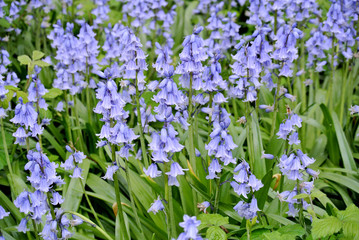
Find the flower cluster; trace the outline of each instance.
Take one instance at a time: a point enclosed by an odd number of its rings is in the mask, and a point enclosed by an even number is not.
[[[63,163],[61,163],[61,167],[68,171],[71,170],[73,170],[73,174],[69,176],[72,178],[82,178],[81,174],[82,170],[79,166],[79,164],[87,157],[81,152],[76,150],[71,149],[71,147],[70,146],[66,146],[66,150],[71,153],[67,160]]]
[[[231,185],[236,193],[240,196],[242,196],[248,200],[247,194],[251,193],[252,194],[257,191],[264,186],[261,181],[257,179],[255,175],[250,172],[250,168],[247,162],[243,161],[238,165],[237,165],[233,172],[238,173],[233,176],[234,181],[231,182]],[[250,202],[240,201],[234,208],[240,216],[246,219],[250,219],[254,218],[259,210],[257,204],[257,200],[253,195]]]
[[[289,154],[283,154],[280,159],[278,166],[283,175],[287,176],[289,180],[297,181],[297,186],[291,191],[285,191],[279,194],[279,199],[282,201],[288,202],[289,210],[287,214],[294,217],[299,212],[295,205],[302,204],[303,208],[306,209],[308,205],[305,200],[292,199],[296,195],[302,193],[310,194],[313,187],[313,182],[303,182],[299,184],[299,181],[303,181],[303,177],[305,172],[307,173],[308,177],[312,177],[313,179],[318,178],[319,172],[317,172],[312,169],[308,168],[308,166],[314,163],[315,159],[309,157],[305,154],[299,149],[295,149]],[[288,117],[284,123],[281,123],[279,131],[277,134],[279,137],[288,141],[290,145],[294,144],[297,145],[301,142],[298,138],[298,134],[295,130],[295,125],[300,129],[302,120],[299,116],[291,112]]]
[[[215,105],[214,110],[212,114],[213,126],[213,130],[210,136],[211,139],[209,143],[205,145],[205,149],[208,151],[208,155],[215,157],[212,161],[208,168],[208,174],[207,179],[213,179],[217,177],[216,173],[221,173],[221,167],[218,161],[219,159],[224,165],[228,165],[230,163],[236,163],[236,159],[232,155],[232,150],[238,146],[233,142],[232,136],[228,132],[228,128],[231,122],[229,115],[226,110],[219,105]]]

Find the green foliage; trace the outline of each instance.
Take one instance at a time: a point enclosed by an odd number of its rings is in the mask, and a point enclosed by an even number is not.
[[[321,219],[314,218],[313,221],[312,234],[314,239],[330,236],[334,235],[342,231],[343,237],[353,239],[359,239],[359,208],[354,205],[350,205],[347,209],[342,211],[336,210],[334,216],[327,216]]]
[[[206,238],[209,240],[227,240],[226,234],[221,228],[216,226],[209,227],[206,233]]]

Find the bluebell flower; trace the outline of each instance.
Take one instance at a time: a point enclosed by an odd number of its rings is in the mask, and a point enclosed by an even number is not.
[[[350,114],[353,115],[357,113],[359,113],[359,105],[354,105],[353,107],[352,105],[350,109],[349,107]]]
[[[177,133],[172,125],[168,125],[168,126],[162,129],[160,133],[153,132],[152,137],[152,141],[149,145],[149,149],[153,151],[152,154],[152,160],[158,162],[167,162],[169,161],[168,157],[168,153],[172,153],[181,151],[183,149],[183,145],[180,144],[178,139],[176,137],[178,133]]]
[[[162,172],[158,170],[157,164],[156,163],[152,163],[148,168],[148,169],[143,168],[144,173],[148,176],[152,178],[155,178],[160,176]]]
[[[186,36],[182,44],[184,48],[183,49],[179,56],[181,61],[181,62],[177,67],[175,73],[183,75],[180,78],[180,82],[183,87],[188,88],[189,86],[189,82],[190,74],[192,74],[194,79],[196,78],[196,75],[200,74],[203,70],[202,61],[206,60],[207,56],[206,52],[203,47],[204,43],[203,39],[198,35],[203,29],[203,27],[195,27],[192,34],[190,36]]]
[[[272,11],[270,1],[252,0],[254,1],[250,1],[249,10],[250,11],[249,18],[246,23],[257,26],[261,26],[265,24],[274,20],[273,16],[270,15],[271,9]]]
[[[197,204],[197,208],[198,207],[200,212],[203,211],[204,213],[208,213],[207,210],[208,207],[210,207],[210,203],[207,201],[203,201],[205,202],[199,203]]]
[[[269,159],[273,159],[275,157],[271,154],[266,154],[263,150],[261,158]]]
[[[218,178],[216,174],[221,172],[222,170],[222,166],[221,166],[216,158],[214,158],[211,162],[208,168],[208,176],[207,174],[206,179],[211,179]]]
[[[114,164],[115,165],[111,165],[107,167],[107,170],[105,176],[101,177],[104,179],[110,180],[113,181],[113,177],[114,173],[120,168],[118,166]]]
[[[55,108],[55,110],[59,112],[63,112],[64,110],[64,106],[62,101],[60,101]]]
[[[48,158],[42,151],[38,142],[36,146],[36,151],[32,150],[28,151],[27,157],[29,161],[25,166],[25,170],[29,170],[32,174],[27,178],[35,189],[40,190],[44,192],[48,192],[52,187],[53,184],[62,185],[64,181],[60,177],[56,175],[56,169],[58,165],[52,162],[50,162]]]
[[[27,128],[36,124],[37,122],[37,120],[38,114],[34,108],[32,103],[31,102],[25,103],[23,103],[22,98],[19,98],[19,104],[16,105],[15,110],[15,114],[14,116],[10,121],[16,124],[23,125]]]
[[[224,26],[223,27],[223,33],[222,48],[227,49],[231,49],[229,48],[234,47],[241,38],[241,36],[239,34],[240,25],[236,24],[236,13],[234,12],[228,12],[226,18],[223,18],[223,22],[225,22]]]
[[[17,229],[20,233],[21,232],[25,233],[30,230],[27,228],[27,226],[28,218],[26,217],[24,218],[22,218],[19,225],[18,225]]]
[[[82,178],[81,175],[82,170],[79,166],[79,165],[86,157],[82,152],[75,150],[77,149],[72,150],[70,146],[66,146],[66,150],[71,153],[67,160],[59,166],[63,167],[63,168],[68,171],[70,170],[74,170],[72,175],[70,175],[70,177],[75,178]]]
[[[147,212],[153,212],[155,215],[158,211],[162,211],[164,210],[164,206],[162,202],[162,201],[158,195],[158,198],[152,203],[150,208],[149,208]]]
[[[31,134],[25,132],[27,131],[22,127],[20,127],[16,130],[17,131],[13,133],[13,135],[16,139],[14,144],[18,144],[23,146],[26,145],[26,138]]]
[[[184,221],[178,224],[184,229],[184,230],[183,234],[182,232],[178,239],[194,239],[199,240],[197,239],[202,239],[198,233],[198,228],[201,223],[201,221],[199,220],[197,220],[196,216],[191,217],[187,215],[184,215],[183,218]]]
[[[225,109],[215,105],[214,108],[214,112],[212,113],[213,129],[212,133],[210,135],[211,139],[209,143],[205,145],[205,149],[208,150],[208,155],[213,156],[224,163],[224,165],[228,165],[230,163],[234,163],[237,161],[233,158],[232,154],[232,150],[238,146],[233,142],[232,136],[228,132],[228,128],[231,122],[229,115]],[[208,173],[214,173],[210,169]],[[213,174],[210,176],[213,177]]]
[[[52,198],[50,200],[52,205],[56,205],[61,204],[65,201],[64,200],[62,197],[58,192],[54,191],[52,193]]]
[[[233,176],[234,181],[231,182],[231,185],[236,193],[240,196],[242,196],[247,199],[249,198],[247,194],[252,193],[252,194],[262,188],[263,186],[262,182],[255,177],[255,175],[250,172],[250,168],[248,162],[242,161],[234,170],[235,173],[239,172]],[[234,208],[240,216],[245,218],[250,219],[254,218],[259,210],[257,204],[256,197],[252,196],[250,203],[242,201],[239,202]]]
[[[109,20],[109,16],[108,15],[110,11],[109,5],[108,4],[108,0],[94,0],[96,6],[97,7],[90,12],[96,16],[96,17],[94,21],[94,28],[98,28],[98,26],[104,22]]]
[[[208,24],[206,27],[209,31],[210,29],[210,34],[209,38],[205,40],[205,46],[212,50],[215,50],[220,49],[221,45],[220,47],[219,41],[222,39],[222,35],[220,31],[221,30],[222,32],[224,26],[222,22],[223,18],[219,13],[223,8],[224,2],[221,2],[217,4],[213,4],[210,8],[210,16],[207,20]]]
[[[240,216],[245,218],[246,219],[253,219],[256,215],[257,217],[257,212],[259,211],[256,198],[254,196],[249,204],[243,201],[240,201],[234,208],[234,209],[238,214]]]
[[[6,212],[4,208],[0,205],[0,219],[2,219],[8,216],[9,216],[10,212]]]

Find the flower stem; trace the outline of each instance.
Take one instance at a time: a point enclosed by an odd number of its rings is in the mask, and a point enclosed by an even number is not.
[[[88,85],[86,88],[86,101],[88,113],[88,121],[90,126],[92,126],[92,114],[91,99],[89,84],[90,84],[89,75],[89,67],[87,61],[86,62],[86,81]]]
[[[37,228],[36,223],[34,219],[32,219],[33,228],[35,236],[36,239],[39,240],[39,237]]]
[[[189,143],[189,153],[190,163],[195,174],[196,172],[196,161],[195,152],[194,139],[193,118],[192,116],[193,112],[192,99],[193,91],[192,87],[193,81],[193,75],[191,72],[190,77],[189,95],[188,98],[189,103],[188,110],[188,120],[190,125],[189,126],[189,137],[188,135]],[[192,191],[194,203],[194,212],[196,213],[198,212],[197,205],[197,194],[193,188]]]
[[[91,211],[100,227],[103,229],[104,229],[104,228],[101,222],[98,217],[96,212],[93,207],[87,193],[86,193],[84,185],[81,179],[79,179],[81,186],[87,202],[91,210]]]
[[[347,60],[345,66],[343,73],[342,83],[343,83],[341,94],[340,111],[339,117],[341,125],[343,125],[344,111],[345,102],[346,94],[351,94],[350,92],[346,92],[348,84],[348,75],[346,74],[348,70],[349,66],[349,60]]]
[[[140,231],[141,238],[145,240],[146,239],[144,235],[143,228],[142,230],[142,225],[138,216],[137,209],[134,200],[134,195],[132,190],[131,179],[130,181],[129,169],[128,162],[127,160],[123,160],[125,161],[126,181],[127,180],[129,194],[130,196],[131,205],[132,209],[133,212],[135,217],[136,223]]]
[[[138,123],[140,131],[140,141],[142,153],[142,156],[144,160],[144,164],[146,168],[149,166],[149,162],[148,160],[147,153],[143,131],[141,115],[140,106],[140,92],[138,88],[137,72],[136,74],[136,99],[137,115]]]
[[[168,181],[169,178],[167,174],[164,175],[165,179],[165,200],[166,200],[168,204],[167,209],[167,223],[169,227],[168,228],[168,239],[171,239],[176,236],[176,229],[174,216],[173,201],[172,190],[172,186],[169,186]],[[169,163],[165,163],[165,171],[168,172],[169,170]]]
[[[278,109],[278,103],[279,97],[280,85],[281,81],[280,77],[278,77],[277,81],[276,94],[275,92],[274,103],[274,107],[273,116],[272,120],[271,133],[270,137],[273,137],[276,127],[276,120]]]
[[[81,218],[84,221],[95,227],[99,232],[101,232],[105,238],[109,240],[113,240],[114,239],[110,236],[102,229],[89,219],[86,217],[76,212],[70,211],[66,211],[66,213],[72,214],[77,216]]]
[[[67,94],[67,90],[64,91],[65,105],[64,121],[66,124],[66,131],[69,142],[71,142],[73,143],[71,128],[71,122],[69,116],[69,110]]]
[[[74,97],[74,112],[73,110],[75,117],[76,123],[78,130],[78,136],[77,136],[79,141],[79,145],[82,152],[86,151],[85,150],[85,145],[84,147],[82,132],[80,127],[80,123],[78,115],[77,106],[77,99],[75,95]]]
[[[119,181],[117,172],[115,172],[113,177],[114,179],[114,185],[116,198],[117,206],[117,215],[119,216],[120,226],[125,240],[129,240],[129,238],[126,227],[125,223],[124,218],[121,200],[120,192]],[[115,146],[112,143],[111,145],[112,157],[112,161],[117,163],[118,165],[118,167],[120,167],[116,160]]]
[[[306,73],[305,64],[305,50],[304,39],[302,39],[300,49],[301,47],[301,70],[303,70],[303,72],[301,76],[301,111],[303,115],[307,108],[307,98],[305,80]],[[305,139],[306,127],[304,123],[301,129],[301,134],[302,138],[301,139],[303,148],[305,149],[306,147],[306,137]]]
[[[218,213],[219,206],[220,190],[220,175],[218,179],[216,179],[216,191],[215,196],[214,209],[214,213]]]
[[[7,146],[5,132],[4,127],[3,120],[4,119],[0,118],[1,129],[2,135],[3,146],[4,150],[7,163],[10,174],[13,175],[12,167],[10,161],[10,159]]]

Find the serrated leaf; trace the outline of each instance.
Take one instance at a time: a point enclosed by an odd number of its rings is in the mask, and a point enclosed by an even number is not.
[[[23,65],[27,65],[31,63],[31,60],[29,56],[25,55],[22,55],[17,58],[19,62]]]
[[[34,65],[40,66],[41,67],[45,67],[50,66],[50,64],[42,60],[36,60],[35,62],[34,60]]]
[[[359,238],[359,209],[354,205],[350,205],[346,210],[342,211],[338,211],[337,214],[338,219],[342,221],[343,227],[343,232],[345,236],[358,236]]]
[[[342,227],[342,222],[337,218],[333,216],[329,216],[329,217],[322,219],[313,219],[312,230],[312,234],[314,238],[315,239],[324,237],[332,235],[340,231]]]
[[[198,218],[201,222],[201,226],[198,228],[203,228],[207,226],[215,226],[220,227],[218,226],[224,225],[229,223],[229,218],[227,217],[225,217],[219,214],[204,214],[204,213],[200,215],[199,214]]]
[[[298,224],[294,224],[296,225],[289,225],[281,227],[281,228],[277,231],[284,235],[289,235],[294,237],[299,236],[303,236],[306,232],[302,226]]]
[[[206,238],[209,240],[226,240],[227,238],[226,234],[221,228],[216,226],[209,227],[206,233]]]
[[[43,52],[36,50],[34,50],[32,54],[32,59],[34,60],[38,60],[42,58],[45,54]]]
[[[53,99],[61,95],[62,95],[63,91],[60,89],[56,88],[52,88],[42,97],[45,99]]]

